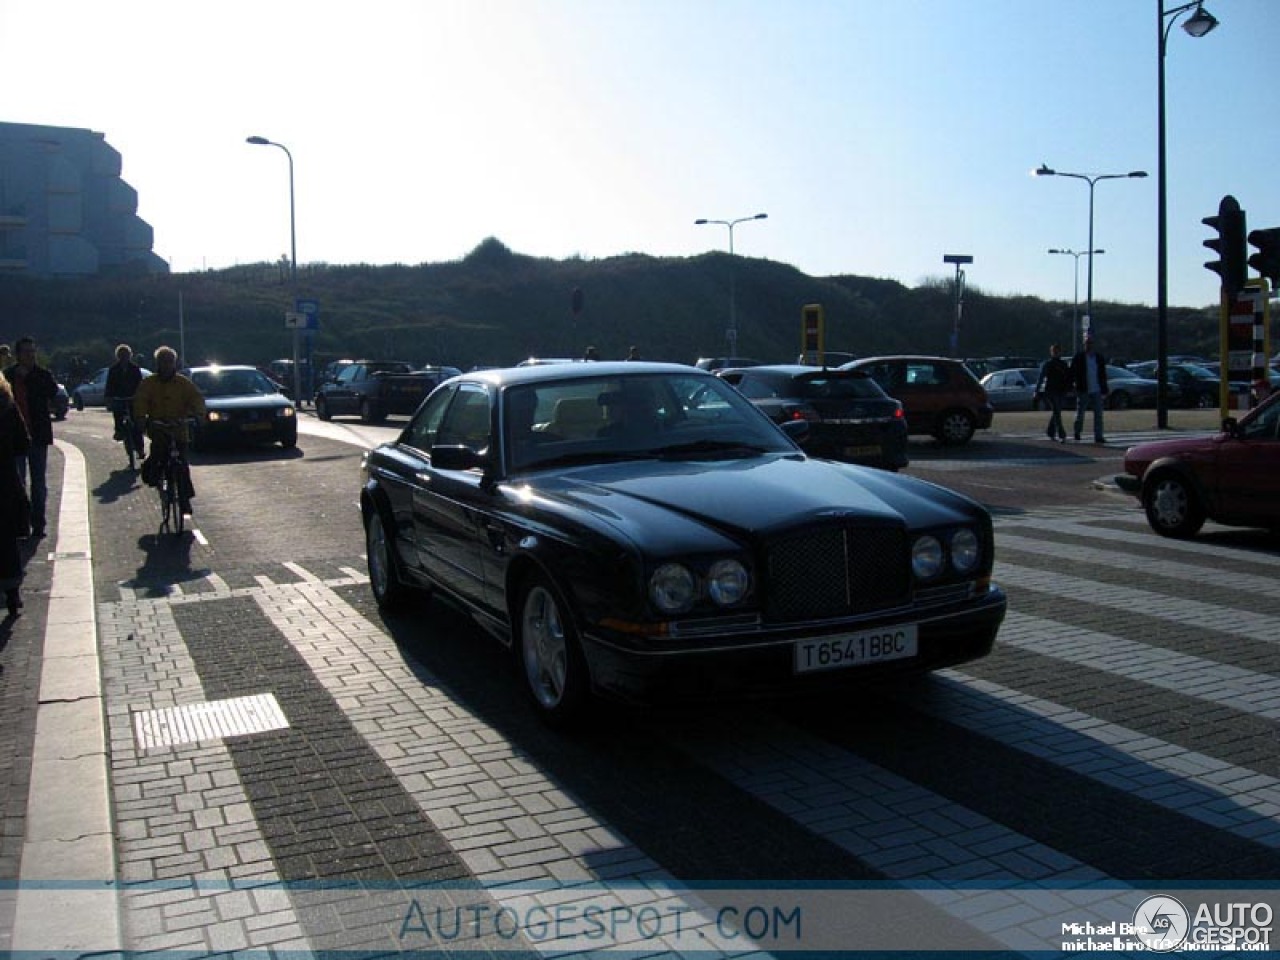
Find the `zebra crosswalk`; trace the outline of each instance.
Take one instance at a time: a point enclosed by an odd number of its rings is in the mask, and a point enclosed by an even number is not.
[[[797,949],[836,954],[908,949],[1042,955],[1083,950],[1099,930],[1112,944],[1203,944],[1227,931],[1257,947],[1268,912],[1280,907],[1280,549],[1205,534],[1193,542],[1160,540],[1130,504],[1008,515],[996,520],[997,579],[1010,593],[1010,612],[991,657],[908,684],[851,690],[834,701],[604,709],[598,724],[571,736],[541,728],[521,706],[506,656],[465,621],[434,602],[390,621],[373,608],[358,557],[207,574],[168,592],[127,585],[99,605],[125,925],[130,950],[229,951],[503,949],[550,955],[784,955]],[[134,741],[130,717],[141,711],[268,692],[277,696],[290,729],[156,749]],[[440,899],[470,905],[473,924],[440,926]],[[1254,908],[1224,925],[1214,907],[1242,903]],[[1160,900],[1160,929],[1149,929],[1151,896]],[[405,893],[429,879],[435,893]]]

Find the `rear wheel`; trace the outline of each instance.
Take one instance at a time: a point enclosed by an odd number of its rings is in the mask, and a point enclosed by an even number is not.
[[[1153,477],[1144,485],[1142,497],[1144,508],[1150,525],[1154,531],[1163,536],[1180,539],[1190,538],[1199,531],[1205,520],[1205,511],[1197,494],[1186,479],[1173,472],[1164,472]]]
[[[360,414],[362,422],[369,424],[379,423],[382,418],[381,414],[375,402],[368,398],[361,400],[360,410]]]
[[[1126,391],[1120,390],[1111,393],[1108,399],[1108,406],[1113,410],[1124,410],[1130,408],[1131,404],[1131,399],[1129,395]]]
[[[366,526],[366,551],[371,590],[379,607],[384,610],[391,611],[403,604],[408,594],[408,589],[400,582],[393,550],[381,512],[375,507],[370,512]]]
[[[976,422],[974,417],[969,411],[957,408],[944,412],[937,420],[935,431],[935,436],[944,444],[954,446],[962,445],[970,441],[974,434],[976,427]]]
[[[588,671],[572,616],[549,581],[541,575],[534,575],[525,582],[518,601],[518,634],[516,641],[526,688],[541,716],[551,725],[567,725],[581,717],[590,699]]]
[[[323,396],[319,395],[315,398],[315,408],[317,419],[324,421],[330,421],[331,415],[327,403]]]

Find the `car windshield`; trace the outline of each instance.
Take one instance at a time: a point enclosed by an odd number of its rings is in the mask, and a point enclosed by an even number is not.
[[[842,399],[857,399],[880,398],[884,394],[867,375],[858,374],[850,375],[841,376],[819,375],[811,375],[795,378],[795,395],[809,400]]]
[[[797,453],[790,440],[734,388],[718,378],[690,373],[645,373],[591,377],[573,377],[512,386],[504,392],[504,416],[508,469],[514,471],[570,464],[653,458],[694,459],[752,456],[770,452]]]
[[[277,392],[277,387],[265,375],[255,370],[221,369],[192,370],[191,379],[205,397],[218,397],[248,395],[269,395]]]

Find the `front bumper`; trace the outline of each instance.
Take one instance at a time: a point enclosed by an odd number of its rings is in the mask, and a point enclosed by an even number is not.
[[[1121,474],[1114,477],[1114,481],[1117,487],[1124,492],[1136,495],[1140,494],[1141,490],[1141,479],[1128,474]]]
[[[1007,609],[1007,596],[994,584],[984,595],[957,607],[911,611],[880,621],[830,627],[822,632],[797,629],[770,633],[767,637],[738,643],[694,641],[689,650],[641,650],[597,633],[584,633],[583,646],[596,692],[631,700],[702,699],[730,696],[788,695],[842,687],[895,675],[923,673],[981,658],[990,652]],[[918,651],[915,657],[812,673],[796,674],[793,664],[795,642],[827,634],[834,635],[854,629],[860,631],[914,622],[918,628]]]

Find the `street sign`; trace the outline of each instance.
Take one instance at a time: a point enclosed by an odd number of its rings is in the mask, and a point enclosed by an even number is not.
[[[319,306],[318,301],[306,299],[297,299],[295,303],[295,311],[305,316],[305,321],[299,325],[301,329],[312,330],[318,329],[319,323]]]
[[[306,314],[296,311],[287,311],[285,314],[285,328],[297,330],[302,329],[307,327],[309,318]]]

